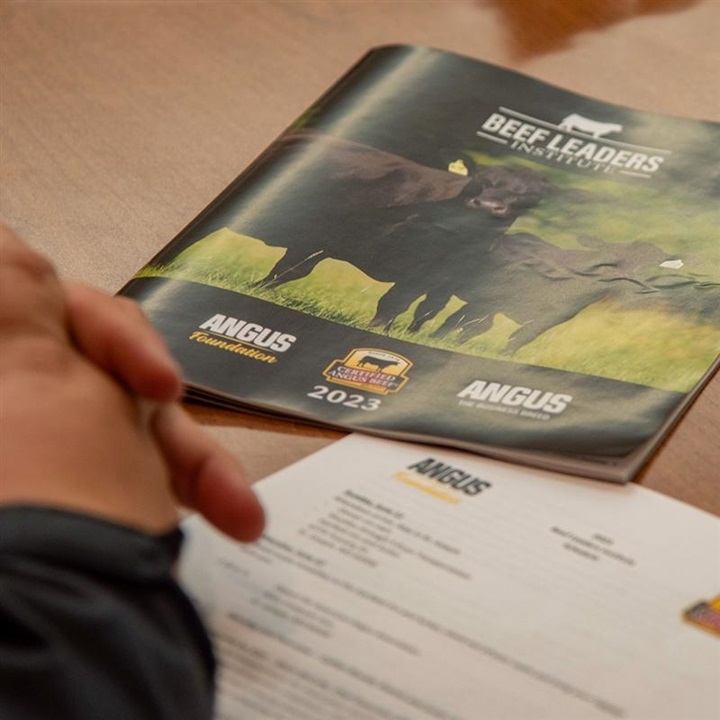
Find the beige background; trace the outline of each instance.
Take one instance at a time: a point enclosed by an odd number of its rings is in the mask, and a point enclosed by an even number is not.
[[[370,47],[390,43],[414,43],[448,49],[517,70],[577,92],[640,109],[720,121],[720,0],[476,0],[437,2],[197,2],[108,0],[104,2],[3,2],[0,6],[0,128],[2,135],[0,217],[52,258],[63,274],[114,291],[212,199],[291,122]],[[714,379],[640,477],[643,484],[720,515],[720,379]],[[196,407],[192,412],[242,457],[253,480],[331,442],[341,434]]]

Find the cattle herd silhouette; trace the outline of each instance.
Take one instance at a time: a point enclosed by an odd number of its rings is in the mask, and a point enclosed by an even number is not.
[[[305,170],[312,173],[313,183],[296,182],[273,219],[244,225],[240,230],[270,245],[286,248],[284,255],[258,284],[259,288],[276,288],[309,275],[321,260],[332,258],[349,262],[375,280],[393,284],[380,299],[370,326],[390,333],[396,318],[422,297],[406,330],[414,334],[441,312],[453,296],[464,303],[432,333],[463,343],[488,331],[500,312],[519,324],[503,351],[509,356],[550,329],[568,321],[593,304],[610,298],[627,307],[659,307],[697,322],[719,323],[720,283],[682,272],[683,260],[645,241],[607,242],[597,237],[579,236],[577,249],[563,249],[531,233],[512,232],[511,225],[556,190],[539,171],[518,165],[475,166],[468,156],[453,165],[467,169],[466,176],[433,168],[381,150],[330,136],[309,137],[301,133],[284,141],[283,152],[311,152],[312,160]]]

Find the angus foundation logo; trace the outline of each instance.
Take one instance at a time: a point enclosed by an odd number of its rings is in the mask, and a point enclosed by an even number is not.
[[[330,382],[384,395],[398,392],[406,383],[408,379],[406,373],[412,366],[412,362],[406,358],[386,351],[372,348],[353,349],[343,360],[334,360],[323,372],[324,378]]]
[[[249,321],[220,314],[216,314],[198,326],[200,327],[188,336],[191,341],[223,350],[255,360],[269,364],[277,363],[276,354],[285,352],[290,349],[297,339],[294,335],[286,333]]]
[[[686,621],[695,625],[707,631],[720,636],[720,595],[709,601],[701,601],[684,611],[683,616]]]

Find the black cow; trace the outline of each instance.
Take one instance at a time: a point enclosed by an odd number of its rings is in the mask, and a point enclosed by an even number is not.
[[[534,171],[521,167],[493,167],[478,170],[456,198],[413,206],[412,211],[404,221],[393,226],[383,237],[384,266],[371,269],[359,266],[376,279],[395,283],[379,301],[371,326],[389,330],[395,318],[404,311],[419,297],[425,295],[424,310],[441,309],[463,283],[468,267],[473,268],[486,261],[488,252],[503,239],[511,224],[524,212],[538,204],[550,185]]]
[[[358,367],[375,366],[379,371],[383,371],[387,368],[398,364],[397,360],[387,360],[378,358],[372,355],[364,355],[358,362]]]
[[[432,336],[443,337],[456,330],[461,343],[488,331],[492,326],[496,314],[502,313],[521,325],[510,337],[504,350],[505,354],[512,354],[550,329],[570,320],[588,306],[610,297],[621,298],[625,295],[659,293],[659,289],[644,280],[651,268],[657,268],[667,257],[662,250],[648,242],[609,243],[593,238],[578,238],[585,249],[561,249],[532,234],[520,233],[508,236],[491,251],[485,261],[474,270],[467,270],[465,287],[458,289],[457,295],[467,303],[450,316]],[[435,314],[423,311],[421,304],[409,329],[416,331]]]
[[[301,169],[314,179],[304,187],[301,177],[285,186],[282,203],[273,215],[254,221],[250,212],[240,224],[241,230],[270,244],[284,246],[288,250],[258,285],[272,289],[306,276],[326,257],[348,262],[378,281],[395,283],[380,304],[372,325],[386,326],[415,299],[427,293],[451,295],[454,278],[470,263],[475,265],[492,244],[500,238],[519,215],[539,202],[550,186],[536,171],[520,166],[476,168],[467,178],[444,170],[431,168],[383,151],[336,138],[315,136],[312,143],[303,147],[301,139],[287,140],[290,151],[301,150],[293,166],[297,175]]]

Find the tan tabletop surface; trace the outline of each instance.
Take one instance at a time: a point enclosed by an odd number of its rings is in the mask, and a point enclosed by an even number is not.
[[[720,0],[500,0],[295,2],[57,1],[0,2],[0,127],[2,135],[0,217],[53,260],[63,274],[114,292],[213,198],[288,125],[370,47],[392,43],[411,43],[443,48],[501,65],[598,99],[650,111],[720,121]],[[641,484],[720,515],[720,375],[710,383],[638,479]],[[257,479],[332,442],[342,434],[204,408],[190,410],[244,460],[250,479]]]

